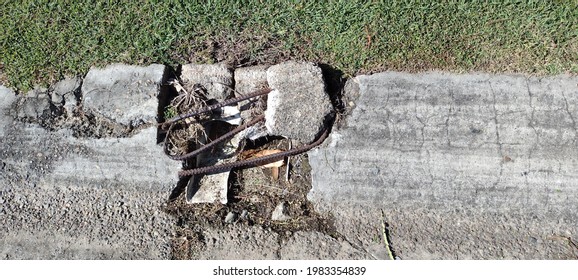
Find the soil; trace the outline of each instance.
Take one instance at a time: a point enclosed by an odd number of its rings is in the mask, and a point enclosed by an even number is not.
[[[325,217],[315,212],[312,205],[307,199],[307,194],[311,188],[310,169],[306,155],[291,157],[289,167],[289,181],[285,180],[286,165],[282,167],[278,180],[273,180],[270,170],[258,167],[254,168],[236,170],[232,172],[228,195],[228,201],[226,205],[218,203],[208,204],[187,204],[183,193],[167,204],[165,211],[177,218],[177,230],[172,242],[172,255],[174,259],[194,259],[196,254],[205,248],[204,230],[208,227],[216,229],[222,229],[229,225],[225,221],[226,217],[232,213],[237,217],[232,223],[238,223],[248,226],[256,226],[271,230],[279,234],[283,238],[287,238],[297,231],[316,231],[324,233],[336,238],[339,236],[333,224],[331,217]],[[287,214],[292,218],[287,221],[276,221],[271,219],[272,212],[281,202],[286,204]]]
[[[226,205],[217,202],[212,204],[190,204],[186,203],[184,187],[176,187],[172,199],[166,206],[165,211],[176,218],[177,222],[176,234],[172,241],[172,255],[174,259],[192,259],[206,247],[203,233],[207,228],[222,229],[230,223],[236,223],[251,227],[256,226],[272,230],[280,235],[281,239],[289,237],[295,231],[317,231],[335,237],[339,235],[333,225],[331,217],[324,217],[316,213],[307,199],[307,195],[311,187],[310,168],[306,154],[302,154],[286,159],[282,167],[278,167],[277,177],[273,173],[273,168],[259,167],[233,170],[229,180],[228,201]],[[287,150],[291,148],[290,140],[279,137],[264,137],[253,141],[247,141],[241,145],[242,149],[238,154],[257,153],[264,150]],[[199,134],[193,129],[189,129],[184,127],[171,133],[169,151],[190,152],[197,141],[186,140],[185,134],[189,133],[191,138]],[[292,218],[285,221],[272,220],[272,213],[279,204],[285,204],[286,214]],[[189,178],[184,178],[180,183],[185,186]],[[226,218],[234,217],[230,221]]]

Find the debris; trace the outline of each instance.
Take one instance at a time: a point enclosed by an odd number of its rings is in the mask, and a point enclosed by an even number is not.
[[[257,151],[253,150],[248,150],[242,153],[241,158],[246,159],[257,158],[269,155],[279,153],[284,151],[277,149],[268,149],[266,150]],[[262,165],[261,167],[266,168],[271,168],[278,167],[276,168],[283,166],[284,162],[284,160],[279,160],[274,162]]]
[[[389,235],[388,226],[385,220],[385,215],[383,210],[381,210],[381,219],[382,233],[384,242],[389,260],[397,260],[397,258],[394,254],[389,241]]]
[[[225,223],[233,223],[237,218],[237,214],[234,212],[229,212],[225,218],[225,220],[224,218]]]
[[[267,107],[265,111],[266,121],[265,125],[270,135],[276,135],[299,141],[301,144],[310,143],[315,140],[326,127],[325,121],[332,111],[332,107],[330,99],[325,89],[325,85],[321,69],[313,63],[290,61],[272,66],[267,69],[267,80],[270,88],[273,89],[268,95],[267,100]]]
[[[244,209],[241,213],[240,218],[243,219],[247,219],[248,217],[248,211]]]
[[[283,152],[282,150],[276,149],[269,149],[265,150],[262,150],[257,152],[254,150],[245,151],[241,157],[245,159],[256,158],[278,153]],[[272,173],[273,181],[277,181],[279,177],[279,173],[280,167],[284,165],[284,160],[279,160],[274,162],[262,165],[261,167],[264,168],[270,168]]]
[[[222,106],[222,111],[221,116],[216,119],[224,121],[232,125],[240,125],[241,123],[241,115],[239,109],[235,106],[224,106],[223,108]]]
[[[277,205],[272,214],[271,219],[274,221],[285,221],[291,219],[291,218],[288,214],[285,202],[281,202],[281,203]]]

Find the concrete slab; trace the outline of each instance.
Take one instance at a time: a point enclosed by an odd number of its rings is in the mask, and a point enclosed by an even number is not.
[[[137,126],[143,124],[156,122],[158,102],[157,96],[160,91],[160,87],[165,77],[165,65],[154,64],[147,66],[139,66],[119,64],[113,64],[102,68],[92,67],[84,79],[82,86],[82,103],[85,110],[90,110],[98,113],[112,121],[125,125]]]
[[[267,70],[268,66],[261,65],[259,66],[255,66],[239,68],[235,69],[234,75],[235,79],[235,96],[245,95],[258,90],[269,87],[267,80]],[[265,97],[259,97],[248,100],[239,102],[238,106],[241,112],[241,117],[245,122],[250,121],[251,117],[254,113],[252,109],[260,106],[265,103],[259,100]],[[261,122],[245,130],[245,137],[251,140],[255,140],[261,137],[267,136],[268,132],[264,122]],[[262,106],[263,111],[265,106]]]
[[[216,99],[221,101],[227,98],[232,94],[233,80],[233,73],[228,69],[226,65],[221,63],[222,64],[187,64],[182,66],[181,73],[181,79],[183,83],[183,86],[187,92],[193,92],[195,89],[195,85],[200,85],[206,90],[207,98],[210,99]]]
[[[325,90],[325,86],[321,69],[312,63],[289,61],[272,66],[267,69],[267,78],[269,85],[273,91],[268,94],[267,104],[267,108],[265,112],[266,120],[266,126],[270,135],[276,135],[283,136],[304,143],[309,143],[314,141],[325,125],[326,117],[330,114],[332,107],[329,97]]]
[[[497,259],[575,258],[575,254],[562,237],[578,238],[578,134],[575,120],[578,115],[578,77],[564,77],[537,78],[524,76],[456,75],[439,73],[411,74],[389,72],[355,78],[346,95],[358,96],[355,108],[342,128],[333,132],[323,147],[309,152],[313,187],[308,197],[320,211],[334,213],[337,229],[351,241],[384,258],[379,242],[371,241],[380,235],[382,224],[389,223],[392,247],[401,258],[420,259]]]
[[[161,146],[157,145],[157,132],[155,127],[143,127],[129,137],[119,138],[77,138],[71,129],[48,130],[35,123],[26,123],[15,120],[12,116],[16,110],[17,98],[13,97],[11,91],[1,88],[3,96],[0,106],[0,200],[2,205],[0,215],[0,259],[170,259],[170,241],[174,220],[162,211],[162,207],[178,179],[175,171],[180,168],[180,164],[165,157]]]

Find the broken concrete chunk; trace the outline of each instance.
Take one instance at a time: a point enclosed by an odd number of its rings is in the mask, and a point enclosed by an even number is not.
[[[268,66],[261,65],[259,66],[255,66],[239,68],[235,69],[235,83],[236,95],[240,94],[245,95],[258,90],[268,87],[267,76],[267,72]]]
[[[286,208],[286,204],[285,202],[281,202],[281,203],[277,205],[272,214],[271,219],[275,221],[285,221],[291,219],[291,218],[288,214],[288,212]]]
[[[272,66],[267,71],[267,77],[269,85],[273,90],[268,96],[266,115],[266,126],[270,135],[279,135],[305,143],[313,142],[316,137],[324,128],[326,116],[330,114],[332,107],[328,94],[325,91],[325,86],[321,69],[312,63],[290,61]]]
[[[16,117],[20,119],[34,119],[45,118],[49,116],[51,111],[50,106],[50,97],[47,93],[47,90],[43,88],[38,88],[28,92],[19,99],[18,104],[16,108]]]
[[[165,73],[165,65],[153,64],[149,66],[136,66],[120,64],[113,64],[103,68],[91,68],[84,80],[82,87],[82,96],[84,108],[104,116],[114,121],[124,125],[138,125],[144,123],[153,123],[156,121],[158,102],[157,97],[160,91],[160,87],[163,81]]]
[[[192,204],[199,203],[210,203],[219,202],[225,205],[228,201],[227,195],[230,171],[198,176],[192,176],[187,186],[187,193],[186,198],[187,202]],[[236,156],[235,152],[239,146],[243,135],[237,134],[230,140],[224,143],[223,147],[213,151],[203,152],[196,158],[197,166],[212,166],[234,161],[236,160]],[[221,135],[227,130],[224,124],[219,121],[211,122],[205,127],[206,132],[210,135],[216,134]],[[207,135],[203,135],[200,142],[208,143]]]
[[[235,96],[246,95],[258,90],[268,87],[267,76],[267,70],[268,66],[254,66],[250,67],[247,67],[235,69]],[[241,111],[241,117],[245,122],[250,121],[252,114],[252,109],[259,105],[255,102],[259,102],[261,97],[257,97],[252,99],[239,102],[238,106]],[[246,139],[255,140],[258,138],[266,136],[268,133],[264,123],[260,122],[244,131]]]
[[[219,202],[224,205],[228,202],[227,197],[228,183],[230,172],[223,172],[204,176],[199,178],[200,175],[192,176],[189,180],[186,191],[187,191],[187,203],[193,204],[204,203],[212,203]]]
[[[227,67],[225,64],[187,64],[182,66],[181,77],[185,90],[189,92],[194,91],[196,85],[201,85],[206,91],[208,100],[209,99],[225,100],[231,93],[231,89],[233,85],[233,74]]]
[[[76,108],[77,102],[76,91],[80,89],[81,83],[81,79],[77,77],[68,78],[58,82],[53,86],[53,90],[51,93],[51,102],[57,106],[63,106],[66,111],[70,113]]]
[[[223,106],[222,109],[221,115],[215,120],[221,120],[233,125],[240,125],[241,123],[241,116],[239,110],[236,106]]]
[[[224,220],[226,224],[227,223],[232,223],[236,221],[238,215],[234,212],[229,212],[226,216]]]

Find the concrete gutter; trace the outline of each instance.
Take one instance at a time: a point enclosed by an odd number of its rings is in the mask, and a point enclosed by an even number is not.
[[[267,228],[230,223],[221,228],[202,228],[203,245],[197,256],[204,259],[388,259],[385,235],[395,255],[403,259],[571,259],[578,257],[578,248],[572,247],[568,241],[578,239],[578,116],[578,78],[566,76],[542,78],[485,74],[459,75],[440,73],[412,74],[389,72],[353,78],[346,86],[344,97],[352,102],[353,110],[321,146],[309,152],[313,186],[308,197],[319,213],[332,217],[336,230],[334,235],[308,230],[284,235]],[[112,65],[102,69],[92,69],[84,79],[70,79],[47,89],[38,89],[22,97],[0,85],[0,230],[0,259],[169,259],[178,221],[161,210],[177,182],[176,171],[181,170],[181,163],[167,158],[162,152],[155,125],[167,73],[163,65],[154,65],[147,67]],[[261,81],[266,70],[258,67],[245,74]],[[312,122],[293,122],[291,130]],[[299,113],[298,108],[287,107],[288,112]],[[327,108],[308,103],[306,108]],[[235,79],[227,74],[221,80]]]
[[[543,259],[576,258],[576,249],[568,245],[567,238],[578,239],[578,138],[576,119],[578,115],[578,78],[564,76],[544,78],[482,74],[458,75],[439,73],[415,74],[388,72],[354,78],[347,87],[346,96],[358,96],[354,109],[343,128],[334,131],[323,147],[309,153],[312,168],[313,188],[308,196],[320,210],[334,214],[341,233],[381,258],[386,257],[382,245],[374,241],[384,223],[388,223],[392,246],[397,255],[405,259]]]
[[[32,94],[16,97],[12,91],[0,86],[0,199],[2,206],[0,213],[0,259],[170,259],[170,238],[174,221],[160,209],[177,181],[175,172],[181,164],[165,157],[157,141],[157,131],[152,122],[156,121],[158,92],[164,73],[164,66],[124,68],[117,65],[113,76],[101,74],[84,80],[85,86],[99,87],[99,82],[105,80],[118,81],[136,74],[146,78],[146,82],[138,84],[115,83],[115,98],[125,100],[114,104],[118,107],[107,106],[93,107],[72,98],[61,99],[68,104],[44,103],[52,89],[40,90],[37,95]],[[106,110],[111,110],[122,121],[140,126],[128,127],[106,118]],[[63,118],[68,119],[59,127],[47,127],[45,123],[56,123]],[[150,106],[150,99],[155,99],[153,107],[142,111],[141,103]],[[120,127],[120,132],[107,136],[106,131]],[[80,105],[90,117],[76,113]],[[101,92],[108,89],[102,85]]]

